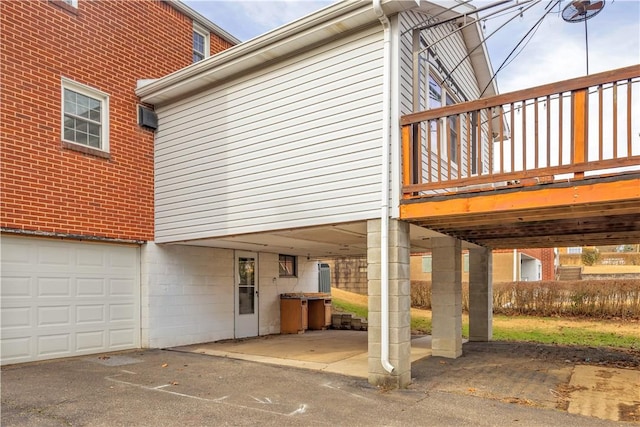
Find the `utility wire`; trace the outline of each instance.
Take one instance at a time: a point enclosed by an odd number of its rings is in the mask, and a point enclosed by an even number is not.
[[[546,10],[543,14],[538,20],[520,40],[507,56],[498,69],[494,73],[489,81],[481,93],[480,98],[483,95],[497,75],[505,66],[506,63],[509,59],[528,36],[541,24],[544,19],[549,13],[550,10]],[[555,4],[551,8],[555,7],[555,5],[560,3],[561,0],[557,0]]]
[[[453,10],[454,8],[471,3],[472,0],[464,0],[464,1],[451,7],[444,10],[437,14],[432,16],[428,16],[426,20],[418,23],[418,25],[425,24],[429,26],[432,22],[437,23],[438,19],[437,18],[442,15]],[[414,30],[415,26],[404,31],[401,35],[402,36]]]
[[[509,60],[509,62],[505,64],[504,68],[505,68],[509,65],[523,52],[526,47],[531,41],[536,33],[540,29],[541,25],[538,25],[531,36],[529,38],[518,52],[518,53],[513,56],[514,57]]]
[[[445,39],[452,36],[457,33],[470,26],[476,24],[481,21],[485,21],[493,15],[497,13],[504,12],[503,14],[511,13],[513,8],[520,5],[517,4],[507,6],[499,11],[493,12],[481,18],[474,19],[467,23],[458,27],[457,29],[448,33],[439,39],[435,41],[431,41],[428,46],[420,50],[418,53],[422,53],[430,49],[437,44],[441,42]],[[534,1],[530,0],[528,1]]]
[[[506,25],[524,12],[527,11],[536,5],[540,3],[541,0],[536,0],[529,6],[525,9],[520,11],[508,20],[486,37],[478,44],[465,55],[456,65],[445,77],[442,81],[447,82],[451,77],[451,76],[478,48],[485,44],[486,40],[487,40],[494,35]],[[495,77],[495,73],[492,78],[487,85],[483,91],[482,94],[484,93]]]

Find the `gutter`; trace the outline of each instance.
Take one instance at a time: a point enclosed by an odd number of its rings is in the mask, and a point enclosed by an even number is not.
[[[390,65],[391,55],[390,49],[391,27],[390,22],[381,7],[381,0],[373,0],[373,8],[382,25],[384,33],[383,56],[383,91],[382,110],[383,114],[382,123],[382,178],[381,201],[381,326],[381,366],[389,373],[393,373],[395,369],[389,361],[389,259],[388,246],[389,238],[388,234],[389,224],[389,189],[390,169],[389,165],[390,127],[391,63]]]

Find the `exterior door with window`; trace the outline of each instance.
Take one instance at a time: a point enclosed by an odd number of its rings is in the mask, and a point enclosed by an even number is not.
[[[246,252],[236,252],[235,265],[235,338],[258,336],[258,258],[256,253]]]

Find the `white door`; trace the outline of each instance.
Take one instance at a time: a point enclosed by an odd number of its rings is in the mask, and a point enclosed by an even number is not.
[[[235,338],[258,336],[258,331],[258,258],[256,253],[244,252],[236,252],[235,261]]]
[[[135,348],[140,346],[140,297],[139,248],[135,246],[76,242],[76,241],[18,237],[3,235],[1,239],[1,364],[9,364]]]

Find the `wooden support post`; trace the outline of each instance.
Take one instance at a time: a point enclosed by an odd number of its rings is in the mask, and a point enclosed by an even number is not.
[[[403,125],[402,128],[402,177],[403,186],[407,186],[412,184],[412,177],[411,175],[412,167],[411,163],[412,159],[411,149],[412,145],[411,137],[412,139],[412,129],[414,125]],[[405,192],[402,196],[406,199],[407,195]]]
[[[422,139],[421,124],[419,123],[413,125],[412,136],[412,171],[412,183],[420,184],[423,182],[422,177]]]
[[[587,157],[588,131],[587,128],[587,116],[588,112],[587,103],[587,89],[580,89],[582,90],[577,90],[572,93],[573,111],[573,165],[584,163]],[[574,177],[576,179],[580,179],[584,178],[584,172],[575,172]]]

